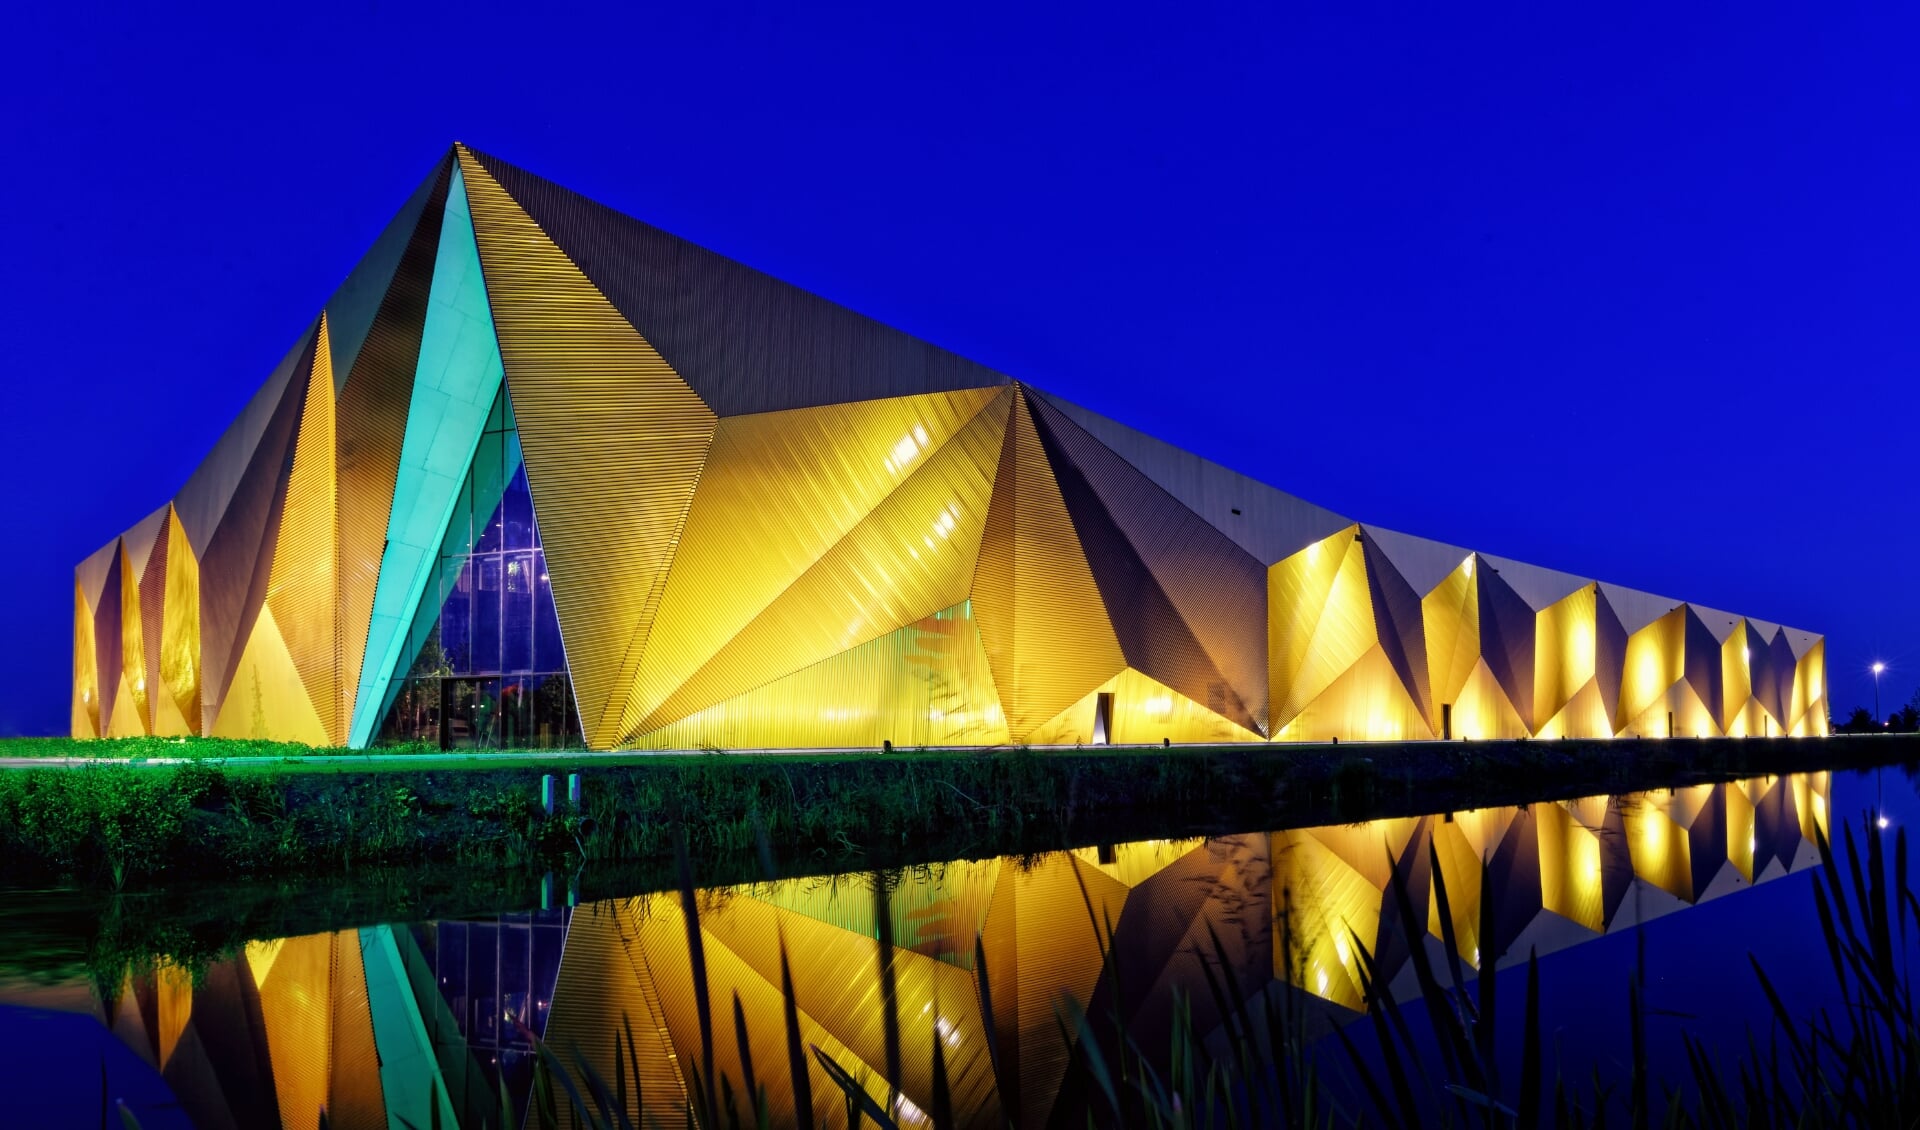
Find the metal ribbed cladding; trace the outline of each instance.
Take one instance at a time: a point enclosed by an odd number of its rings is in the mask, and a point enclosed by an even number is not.
[[[266,594],[295,436],[305,400],[305,381],[288,381],[237,477],[230,496],[200,555],[201,718],[197,720],[201,734],[210,734]],[[295,365],[303,375],[310,370],[319,327],[317,318]],[[237,448],[223,454],[219,457],[241,459]]]
[[[342,637],[340,683],[344,711],[350,719],[357,690],[397,477],[452,163],[443,161],[392,274],[339,396],[337,437],[340,556],[339,599]]]
[[[627,704],[623,731],[638,725],[882,504],[1003,390],[984,389],[722,418],[672,563],[635,690]],[[786,673],[776,656],[768,653],[755,685]]]
[[[1262,563],[1045,400],[1037,397],[1029,401],[1070,510],[1078,526],[1130,666],[1188,698],[1257,733],[1265,728],[1267,711],[1266,569]],[[1107,525],[1096,549],[1094,528]],[[1129,579],[1134,564],[1141,575]]]
[[[1055,478],[1128,665],[1193,700],[1204,703],[1226,690],[1232,701],[1219,703],[1222,712],[1249,729],[1256,728],[1239,696],[1229,691],[1221,674],[1160,585],[1073,461],[1050,438],[1043,424],[1037,429],[1051,462]]]
[[[344,728],[340,675],[339,524],[336,465],[336,401],[327,320],[323,317],[306,383],[306,392],[272,564],[266,598],[308,697],[330,742],[341,743]]]
[[[177,513],[170,513],[166,533],[168,539],[162,616],[160,628],[158,669],[160,684],[171,697],[177,714],[172,723],[183,733],[199,733],[201,725],[200,702],[201,647],[200,643],[199,566]]]
[[[886,1064],[882,997],[872,990],[872,976],[882,957],[878,940],[751,897],[737,897],[702,912],[702,924],[711,940],[710,959],[724,952],[771,988],[780,984],[780,957],[784,943],[793,977],[797,1008],[840,1042],[863,1065],[873,1070]],[[901,1091],[921,1109],[931,1109],[933,1088],[932,1047],[926,1033],[938,1019],[943,1031],[971,1035],[982,1030],[976,991],[970,973],[954,965],[903,947],[889,952],[899,1016],[922,1018],[919,1031],[900,1041]],[[961,1038],[946,1045],[946,1066],[956,1126],[1005,1126],[995,1099],[992,1071],[985,1040]],[[769,1093],[791,1095],[781,1048],[778,993],[770,993],[765,1012],[747,1011],[755,1064],[763,1079],[778,1080]],[[776,1112],[775,1123],[792,1116]]]
[[[86,596],[84,582],[76,576],[74,591],[75,612],[73,646],[73,669],[70,732],[73,738],[94,738],[100,735],[97,702],[100,693],[97,669],[97,648],[94,635],[94,615]]]
[[[331,1062],[331,1029],[333,934],[320,934],[286,939],[277,943],[277,955],[259,987],[260,1013],[271,1060],[271,1077],[282,1118],[276,1125],[310,1130],[318,1125],[318,1115],[328,1105]]]
[[[1496,681],[1529,730],[1534,730],[1544,719],[1533,718],[1536,617],[1534,611],[1496,571],[1477,560],[1474,580],[1477,590],[1479,644],[1481,653]]]
[[[1003,390],[946,443],[923,457],[899,486],[801,574],[632,732],[645,733],[966,600],[993,488],[996,456],[1013,395]]]
[[[336,392],[344,394],[366,344],[387,304],[398,274],[416,242],[423,217],[442,208],[453,162],[451,150],[439,159],[327,301],[324,311],[329,321],[334,357]],[[432,238],[438,239],[437,223],[432,229]]]
[[[1485,570],[1470,570],[1470,559],[1454,570],[1422,598],[1421,605],[1429,672],[1429,689],[1436,704],[1455,703],[1468,682],[1482,651],[1478,590],[1473,573]],[[1435,715],[1429,715],[1429,721],[1439,728],[1436,705]]]
[[[1035,427],[1025,388],[1017,387],[988,513],[973,588],[974,606],[1012,741],[1017,742],[1119,672],[1127,663]]]
[[[1272,728],[1275,735],[1377,642],[1367,586],[1363,547],[1357,539],[1358,526],[1350,526],[1268,567],[1269,638]]]
[[[1076,423],[1184,505],[1230,537],[1264,566],[1280,560],[1352,523],[1348,519],[1044,391],[1033,389],[1033,396]]]
[[[618,739],[621,711],[645,650],[666,574],[715,431],[716,418],[641,333],[637,332],[464,148],[459,155],[512,405],[516,416],[576,697],[589,746],[604,749]]]
[[[850,401],[1008,384],[1008,377],[628,217],[489,156],[471,153],[605,296],[717,413],[724,416]]]
[[[138,583],[144,683],[146,688],[146,709],[142,720],[149,733],[158,733],[157,724],[161,715],[161,700],[167,693],[160,675],[161,657],[164,649],[163,631],[169,548],[169,532],[173,524],[170,505],[157,530]]]
[[[141,733],[145,732],[148,716],[147,673],[142,634],[142,620],[138,573],[123,538],[119,571],[119,604],[121,623],[121,667],[117,673],[121,681],[122,692],[131,695],[132,714]],[[116,732],[112,736],[135,736],[122,732]]]
[[[1369,534],[1362,533],[1366,554],[1367,576],[1378,640],[1423,718],[1430,718],[1433,714],[1419,596]]]

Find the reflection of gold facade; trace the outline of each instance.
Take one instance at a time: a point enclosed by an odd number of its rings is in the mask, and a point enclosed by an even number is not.
[[[588,203],[506,164],[457,146],[435,169],[174,500],[78,566],[72,723],[75,736],[210,734],[363,746],[376,737],[425,640],[411,634],[469,467],[477,467],[487,406],[500,396],[537,520],[576,737],[592,748],[836,747],[1553,737],[1819,735],[1829,724],[1820,637],[1355,523]]]
[[[1224,1022],[1200,958],[1255,1005],[1268,993],[1299,991],[1325,1002],[1335,1024],[1363,1010],[1362,953],[1372,954],[1380,986],[1401,1000],[1416,995],[1411,947],[1427,948],[1441,978],[1449,976],[1433,866],[1445,884],[1458,953],[1466,969],[1502,968],[1816,864],[1815,835],[1826,835],[1829,774],[1816,774],[1201,840],[1153,841],[916,868],[893,875],[882,900],[868,874],[805,878],[697,891],[692,922],[679,894],[657,893],[481,922],[371,928],[253,943],[196,980],[168,964],[130,979],[101,1012],[116,1033],[157,1067],[199,1125],[312,1125],[323,1107],[332,1126],[470,1125],[499,1111],[499,1080],[524,1105],[530,1077],[500,1065],[530,1045],[514,1024],[527,1025],[569,1063],[586,1062],[603,1081],[625,1074],[635,1124],[684,1125],[709,1057],[716,1087],[740,1094],[749,1070],[767,1095],[773,1125],[794,1124],[783,986],[790,978],[799,1039],[835,1060],[904,1126],[930,1125],[938,1043],[957,1120],[975,1126],[1073,1124],[1077,1063],[1057,1021],[1063,997],[1100,1019],[1116,997],[1127,1002],[1129,1035],[1151,1057],[1165,1042],[1177,993],[1203,1038]],[[806,1058],[815,1125],[838,1125],[844,1099],[823,1068]],[[888,1093],[883,963],[890,969],[899,1036],[900,1094]],[[713,1042],[703,1045],[693,939],[704,971]],[[1391,894],[1397,871],[1416,916],[1410,929]],[[615,1034],[633,1043],[617,1067]]]

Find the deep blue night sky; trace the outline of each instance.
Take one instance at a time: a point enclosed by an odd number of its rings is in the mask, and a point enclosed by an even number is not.
[[[0,734],[66,730],[73,564],[168,498],[448,144],[458,138],[678,234],[1358,519],[1825,633],[1836,709],[1872,703],[1869,660],[1887,659],[1882,705],[1903,703],[1920,683],[1920,463],[1920,137],[1916,27],[1750,11],[1461,14],[1448,4],[1409,14],[1098,6],[1052,18],[1014,9],[853,13],[651,5],[610,14],[528,5],[500,13],[258,5],[193,22],[58,3],[15,14],[0,41],[0,203],[7,269],[0,273],[0,452],[13,539],[0,615]]]

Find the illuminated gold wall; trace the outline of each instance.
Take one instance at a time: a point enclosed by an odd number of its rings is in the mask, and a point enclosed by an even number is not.
[[[754,748],[1640,736],[1819,735],[1828,729],[1823,644],[1818,636],[1352,522],[635,222],[458,145],[440,162],[176,497],[76,569],[72,723],[74,736],[214,735],[362,746],[374,738],[420,643],[407,633],[479,443],[487,407],[502,392],[532,500],[580,731],[591,748]]]

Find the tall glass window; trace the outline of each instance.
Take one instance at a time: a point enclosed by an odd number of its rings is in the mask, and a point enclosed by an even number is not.
[[[576,747],[583,744],[565,664],[558,622],[513,417],[503,391],[491,413],[408,640],[414,661],[395,691],[381,731],[382,742],[433,742],[444,748]]]

